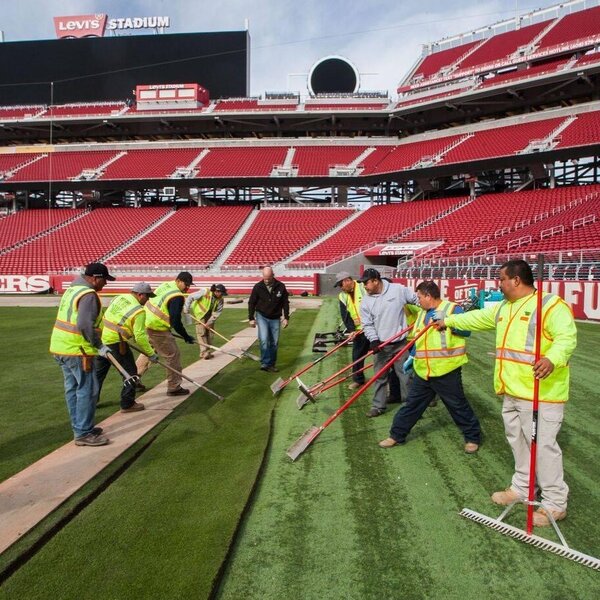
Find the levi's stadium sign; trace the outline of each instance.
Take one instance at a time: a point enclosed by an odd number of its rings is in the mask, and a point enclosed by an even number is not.
[[[103,37],[106,31],[166,28],[170,27],[170,17],[166,16],[135,17],[119,18],[110,18],[105,14],[97,14],[93,15],[86,15],[59,17],[54,17],[55,30],[58,38]]]

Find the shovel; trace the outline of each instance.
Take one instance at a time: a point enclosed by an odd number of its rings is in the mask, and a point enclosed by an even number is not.
[[[224,401],[224,397],[215,392],[209,388],[202,385],[185,375],[184,373],[180,372],[159,360],[156,363],[162,366],[168,370],[182,377],[182,378],[196,386],[196,387],[205,391],[216,398],[220,401]],[[133,344],[129,343],[131,348],[148,357],[148,355],[144,352],[138,347]],[[139,377],[137,379],[139,382]]]
[[[222,334],[201,321],[197,319],[192,315],[189,316],[197,323],[201,325],[206,329],[219,337],[227,342],[232,342],[231,338],[228,338]],[[240,348],[236,348],[242,353],[242,355],[255,361],[259,362],[260,358],[253,354]],[[236,355],[237,359],[242,357]]]
[[[350,342],[355,337],[356,333],[354,332],[350,336],[338,344],[328,352],[314,360],[304,367],[302,369],[285,380],[280,377],[273,382],[270,387],[274,395],[276,395],[282,391],[285,387],[295,379],[326,358]]]
[[[427,332],[433,326],[432,322],[423,329],[408,343],[400,350],[370,379],[364,384],[338,409],[320,426],[312,426],[287,450],[286,454],[294,461],[302,454],[319,435],[325,429],[339,416],[353,404],[359,397],[405,353],[415,344],[417,340]]]

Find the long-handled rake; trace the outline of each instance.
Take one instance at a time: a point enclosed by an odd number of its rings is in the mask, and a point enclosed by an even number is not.
[[[314,403],[316,396],[348,379],[353,376],[361,373],[372,366],[371,364],[363,367],[359,370],[335,381],[335,378],[339,376],[367,358],[373,355],[372,350],[323,380],[316,383],[309,387],[303,384],[298,376],[296,378],[301,394],[297,397],[296,403],[300,411],[309,401]],[[386,346],[412,329],[412,325],[395,334],[381,343],[380,348]]]
[[[431,323],[426,327],[401,349],[378,371],[364,384],[338,409],[320,426],[312,426],[287,450],[286,454],[294,461],[301,455],[320,434],[326,428],[339,416],[346,410],[380,377],[405,353],[415,344],[418,339],[428,331],[432,324]]]
[[[211,350],[214,352],[220,352],[231,356],[237,359],[241,359],[244,357],[243,356],[216,346],[202,342],[198,343],[202,348],[206,348]]]
[[[282,391],[285,387],[295,379],[316,365],[324,360],[338,350],[349,343],[353,339],[354,335],[352,334],[326,353],[311,362],[285,380],[278,378],[272,383],[270,387],[274,395],[276,395]]]
[[[527,513],[526,532],[502,521],[507,516],[518,500],[509,504],[499,517],[495,519],[466,508],[461,511],[460,515],[491,528],[503,534],[545,550],[549,551],[593,569],[600,570],[600,560],[570,548],[567,543],[550,511],[546,510],[546,515],[550,521],[561,543],[556,543],[533,534],[533,511],[535,506],[543,506],[543,503],[535,500],[535,490],[539,400],[539,390],[540,380],[534,376],[532,416],[532,425],[530,449],[530,465],[528,495],[528,500],[523,502],[527,505]],[[537,302],[535,344],[535,364],[541,359],[542,312],[542,290],[544,259],[543,255],[538,255]]]
[[[206,329],[219,337],[227,342],[231,342],[232,340],[200,320],[197,319],[192,315],[189,316],[197,323],[201,325]],[[259,357],[245,350],[236,347],[236,349],[240,351],[242,355],[256,362],[260,361]],[[222,349],[221,351],[228,353],[230,353]],[[235,355],[237,358],[241,358],[239,356]]]
[[[369,363],[360,369],[342,377],[335,379],[340,373],[339,372],[321,382],[318,382],[312,386],[308,387],[297,377],[298,386],[301,393],[297,396],[296,403],[299,411],[309,402],[316,403],[316,397],[328,390],[373,367],[373,363]],[[343,369],[343,372],[356,363],[365,359],[366,355]]]
[[[219,400],[219,401],[223,401],[224,397],[205,386],[199,383],[187,376],[183,373],[175,369],[162,361],[158,360],[157,363],[168,370],[178,375],[198,388],[203,390]],[[128,342],[131,348],[137,351],[146,356],[149,356],[135,345],[129,342]]]
[[[122,375],[123,379],[123,386],[126,387],[130,386],[134,386],[139,383],[140,379],[137,373],[133,375],[127,372],[127,371],[109,351],[105,356],[118,371]],[[79,347],[82,351],[83,353],[83,348]]]

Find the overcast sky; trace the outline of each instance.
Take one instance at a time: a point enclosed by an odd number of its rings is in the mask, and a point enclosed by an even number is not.
[[[307,73],[316,61],[328,55],[340,55],[353,62],[361,74],[361,90],[389,90],[393,96],[397,85],[420,55],[423,44],[497,22],[537,8],[551,6],[557,2],[524,0],[387,0],[354,2],[345,0],[141,0],[0,0],[0,29],[4,31],[6,42],[56,38],[52,17],[104,13],[110,18],[144,16],[170,16],[171,22],[170,33],[243,30],[248,19],[251,39],[251,95],[260,95],[267,91],[306,91],[306,78],[295,74]]]

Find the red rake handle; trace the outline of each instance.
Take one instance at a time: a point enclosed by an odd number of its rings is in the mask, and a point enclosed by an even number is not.
[[[311,393],[320,394],[342,383],[355,375],[359,374],[363,372],[372,367],[373,367],[374,363],[369,363],[371,364],[366,365],[357,371],[336,380],[325,385],[320,384],[315,390],[310,389]]]
[[[328,377],[315,386],[319,385],[322,386],[328,383],[346,371],[367,358],[373,355],[373,351],[371,350],[366,354]],[[386,346],[402,335],[407,333],[411,330],[413,326],[411,325],[406,328],[398,332],[383,342],[380,347]]]
[[[417,340],[425,334],[433,325],[433,323],[431,323],[422,330],[409,342],[401,349],[378,371],[364,384],[330,417],[326,420],[320,428],[320,431],[324,429],[349,407],[382,375],[405,353],[415,344]]]
[[[530,461],[527,518],[527,522],[526,529],[527,535],[531,535],[533,531],[533,518],[535,494],[536,467],[537,453],[538,414],[539,406],[539,394],[540,380],[534,376],[531,441],[530,448]],[[535,349],[535,354],[534,365],[540,360],[541,356],[542,316],[542,291],[543,277],[544,257],[540,254],[538,258],[537,299],[536,322]]]
[[[282,388],[307,371],[314,366],[319,363],[342,347],[347,344],[352,340],[354,336],[350,335],[350,336],[337,345],[329,351],[315,360],[311,362],[299,371],[291,376],[283,383]]]

